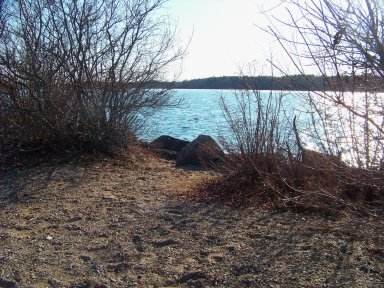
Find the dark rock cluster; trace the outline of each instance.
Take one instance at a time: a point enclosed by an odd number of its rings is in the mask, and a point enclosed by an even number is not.
[[[147,147],[155,152],[161,157],[166,159],[175,161],[176,166],[196,165],[199,166],[211,166],[217,163],[224,158],[225,155],[223,151],[217,143],[212,137],[205,135],[200,135],[191,142],[179,139],[169,136],[163,135],[152,142],[147,144]]]

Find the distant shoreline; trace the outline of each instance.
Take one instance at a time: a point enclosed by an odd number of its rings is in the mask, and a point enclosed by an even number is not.
[[[367,90],[371,91],[380,92],[384,91],[384,87],[372,85],[372,83],[380,83],[374,79],[368,80],[369,86],[358,83],[354,79],[348,78],[339,79],[335,76],[326,78],[313,75],[294,75],[290,76],[283,76],[279,77],[265,76],[246,76],[242,77],[236,76],[231,76],[213,77],[180,81],[176,82],[153,82],[153,88],[162,88],[167,87],[173,89],[215,89],[219,90],[232,89],[248,89],[267,90],[308,91],[348,91],[363,92]]]

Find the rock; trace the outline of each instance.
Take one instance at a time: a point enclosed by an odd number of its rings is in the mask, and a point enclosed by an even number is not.
[[[189,143],[178,155],[176,159],[176,166],[193,165],[200,165],[198,166],[207,165],[211,166],[216,163],[223,158],[225,154],[219,146],[214,139],[209,136],[205,135],[199,135],[196,139]]]
[[[179,139],[169,136],[164,135],[159,137],[155,140],[153,142],[149,143],[149,147],[157,149],[169,150],[179,152],[185,147],[186,147],[189,142],[184,140]]]

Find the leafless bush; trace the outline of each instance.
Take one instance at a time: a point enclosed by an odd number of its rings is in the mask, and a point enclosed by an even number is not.
[[[0,115],[1,128],[0,143],[2,156],[30,148],[45,147],[58,151],[88,151],[105,152],[114,147],[124,146],[126,141],[132,140],[146,118],[141,115],[147,115],[166,105],[172,105],[168,88],[152,89],[155,81],[162,80],[169,64],[182,58],[184,51],[177,44],[175,31],[165,17],[158,17],[156,13],[166,0],[84,0],[80,1],[64,0],[51,1],[37,0],[24,0],[10,1],[4,0],[2,6],[0,49],[1,110]]]
[[[268,158],[273,159],[281,156],[285,153],[286,149],[292,150],[294,148],[285,146],[291,144],[291,139],[293,135],[290,128],[290,118],[293,115],[287,115],[286,107],[284,103],[287,99],[287,95],[281,92],[272,91],[264,93],[250,86],[245,81],[246,89],[242,90],[234,91],[235,99],[229,99],[222,96],[220,99],[220,103],[229,131],[226,131],[227,135],[221,137],[221,144],[235,164],[232,168],[239,166],[249,167],[252,174],[256,172],[257,168]],[[270,167],[272,173],[274,168]]]
[[[210,193],[209,197],[217,196],[241,202],[246,199],[258,199],[257,201],[266,201],[270,203],[283,197],[286,191],[282,190],[281,177],[293,178],[293,172],[289,164],[289,157],[298,150],[294,142],[294,134],[291,129],[293,113],[289,104],[291,100],[289,95],[278,91],[261,92],[244,79],[244,89],[234,91],[234,99],[224,95],[220,100],[221,107],[226,120],[227,129],[223,128],[223,136],[219,140],[226,153],[225,163],[222,167],[226,175],[222,181],[213,183],[204,188]]]
[[[314,116],[315,125],[302,133],[307,133],[311,130],[310,137],[316,140],[318,148],[329,153],[342,154],[343,159],[348,160],[351,165],[372,170],[379,170],[382,164],[384,154],[383,107],[383,63],[384,55],[382,33],[384,27],[383,23],[383,7],[380,1],[315,1],[311,0],[305,1],[289,0],[284,2],[287,8],[288,20],[284,21],[272,17],[271,25],[266,30],[276,38],[296,69],[295,73],[302,75],[311,84],[306,87],[311,92],[305,95],[310,106],[308,114]],[[307,74],[316,74],[322,81],[314,82]],[[293,34],[281,33],[283,26],[291,29]],[[273,65],[283,73],[287,73],[278,65]]]
[[[308,212],[313,211],[336,214],[347,213],[355,213],[373,216],[372,211],[380,207],[384,199],[384,186],[382,182],[382,172],[355,167],[342,160],[340,154],[332,154],[332,150],[317,150],[308,149],[304,139],[316,142],[317,138],[302,137],[303,133],[311,124],[315,126],[314,118],[307,115],[311,107],[310,103],[300,102],[306,100],[299,92],[260,91],[246,84],[244,90],[235,91],[235,101],[222,97],[221,102],[222,110],[226,118],[229,129],[229,137],[221,137],[221,144],[227,153],[226,162],[223,167],[225,174],[221,179],[206,183],[202,189],[198,190],[197,194],[207,199],[215,201],[231,202],[240,206],[249,205],[260,205],[268,207],[290,208]],[[321,127],[312,130],[319,133]]]

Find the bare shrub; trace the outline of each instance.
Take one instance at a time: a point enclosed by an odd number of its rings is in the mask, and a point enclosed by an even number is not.
[[[284,104],[286,98],[284,93],[271,91],[266,95],[245,83],[248,86],[243,90],[234,91],[235,99],[226,99],[223,95],[220,99],[220,104],[229,129],[229,136],[223,136],[221,143],[236,166],[232,167],[249,167],[251,172],[254,173],[255,168],[265,162],[264,160],[268,158],[274,158],[283,153],[283,147],[291,142],[292,135],[289,120],[293,116],[286,115],[286,108]],[[275,169],[271,167],[271,172]],[[287,148],[292,150],[292,147]]]
[[[382,34],[383,30],[383,7],[381,1],[304,1],[290,0],[285,2],[289,18],[286,22],[275,18],[267,30],[270,34],[274,35],[300,75],[306,78],[310,85],[305,86],[309,92],[302,95],[308,105],[306,113],[311,120],[307,127],[302,127],[297,134],[310,140],[318,152],[336,156],[344,161],[344,165],[314,165],[314,170],[329,175],[329,185],[320,180],[325,177],[315,177],[315,181],[321,184],[321,194],[332,195],[334,201],[362,213],[374,215],[373,211],[383,204],[384,179],[383,174],[384,141],[383,125],[384,121],[383,106],[383,63],[384,55]],[[291,29],[292,35],[283,34],[279,28],[283,25]],[[321,81],[314,82],[307,75],[309,71],[316,74]],[[277,65],[273,66],[284,74],[286,72]],[[328,163],[323,160],[316,163]]]
[[[382,180],[383,172],[355,167],[342,160],[340,153],[332,154],[332,150],[314,150],[306,148],[303,138],[310,141],[314,138],[302,136],[308,125],[313,124],[314,117],[307,117],[308,110],[311,106],[305,102],[301,94],[297,92],[269,91],[261,91],[245,82],[244,90],[234,91],[235,99],[221,98],[221,104],[229,129],[221,139],[220,143],[226,152],[225,163],[221,168],[225,175],[217,179],[211,180],[203,185],[194,193],[195,197],[209,201],[217,201],[242,207],[253,206],[262,206],[268,208],[287,208],[305,212],[315,212],[335,215],[348,214],[354,214],[374,216],[376,212],[372,212],[381,208],[384,198],[384,188]],[[312,128],[318,132],[321,128]]]
[[[226,153],[225,162],[221,167],[226,175],[222,180],[208,184],[200,192],[209,191],[204,197],[213,198],[217,197],[224,201],[229,200],[243,206],[245,201],[256,201],[260,204],[268,202],[268,206],[274,201],[274,205],[279,205],[279,200],[285,198],[288,186],[282,181],[282,177],[293,178],[294,168],[290,166],[289,159],[297,150],[294,141],[294,134],[291,129],[293,112],[289,104],[292,100],[288,94],[277,91],[262,92],[246,81],[247,77],[244,77],[244,89],[234,91],[234,99],[229,99],[222,96],[220,100],[221,107],[226,120],[227,129],[223,128],[223,135],[219,140]]]
[[[379,170],[382,165],[384,155],[383,106],[383,63],[384,55],[382,33],[384,27],[383,23],[383,7],[381,1],[330,1],[326,0],[318,1],[304,1],[290,0],[284,2],[287,8],[288,20],[283,21],[272,17],[271,25],[266,30],[275,37],[295,68],[295,73],[299,74],[307,80],[307,84],[302,87],[312,93],[303,94],[310,106],[308,115],[313,115],[315,124],[303,133],[308,133],[317,143],[317,148],[325,152],[335,154],[341,153],[343,158],[348,161],[351,165],[371,170]],[[321,81],[314,81],[307,74],[316,74]],[[271,63],[283,74],[288,73],[275,63]],[[292,33],[282,32],[281,26],[291,29]]]
[[[177,45],[175,32],[167,18],[155,15],[165,0],[140,0],[136,1],[116,0],[84,0],[80,1],[64,0],[53,1],[35,0],[2,1],[0,49],[1,108],[0,121],[2,125],[0,138],[1,154],[4,156],[32,148],[43,147],[56,151],[72,151],[105,152],[123,146],[128,142],[133,140],[136,132],[141,129],[147,115],[164,106],[171,105],[169,88],[153,89],[153,84],[164,77],[167,67],[173,62],[182,58],[184,51]]]

